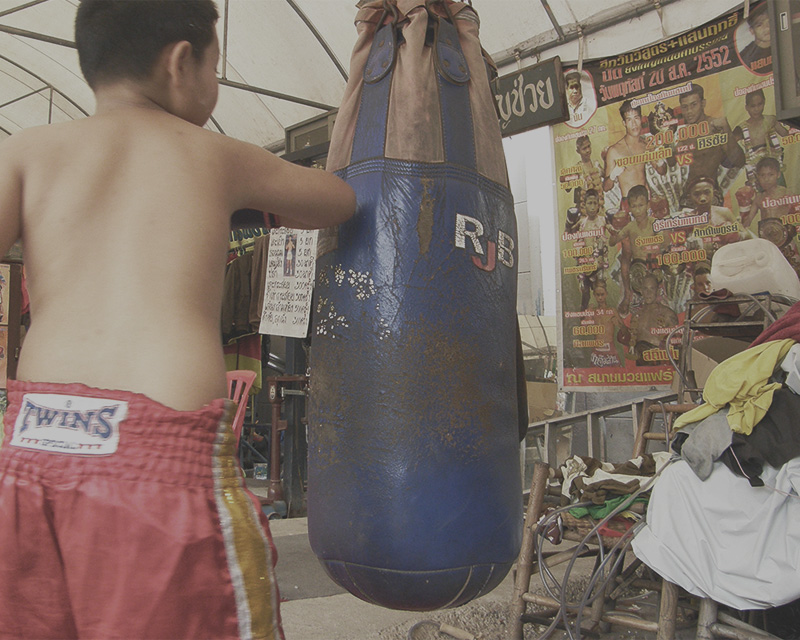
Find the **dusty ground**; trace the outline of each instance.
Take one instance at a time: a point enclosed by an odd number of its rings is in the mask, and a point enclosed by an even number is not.
[[[458,609],[423,613],[391,610],[369,604],[347,593],[326,576],[309,545],[305,519],[277,520],[273,532],[278,550],[277,576],[281,592],[285,599],[281,606],[287,640],[451,640],[460,637],[439,632],[442,622],[462,631],[461,637],[477,640],[508,640],[514,579],[511,574],[493,591]],[[771,611],[767,618],[775,635],[784,640],[800,640],[800,602]],[[628,601],[617,605],[626,607],[644,619],[655,620],[657,615],[658,593],[630,587],[623,596]],[[586,587],[594,565],[594,558],[581,558],[575,564],[567,590],[567,599],[573,602],[580,599]],[[588,640],[655,640],[655,633],[616,629],[601,636],[582,634]],[[525,624],[525,640],[538,640],[546,628]],[[529,590],[545,595],[539,575],[533,575]],[[694,629],[689,628],[678,631],[677,640],[689,640],[695,637]],[[565,564],[553,568],[556,579],[562,581]],[[564,631],[556,631],[550,638],[557,640],[567,637]],[[554,551],[555,547],[548,546],[546,551]],[[424,621],[434,621],[429,624],[418,624]]]
[[[498,602],[478,602],[454,610],[437,612],[420,617],[419,621],[403,623],[382,631],[375,636],[375,640],[453,640],[454,636],[439,631],[439,625],[444,623],[473,636],[475,640],[509,640],[510,602],[506,604]],[[652,620],[656,616],[658,596],[641,590],[632,590],[625,596],[633,596],[637,602],[631,606],[643,617]],[[608,633],[598,636],[584,636],[605,639],[653,640],[657,635],[653,633],[621,629],[613,629]],[[577,600],[585,588],[588,580],[585,576],[572,581],[567,590],[569,599]],[[536,640],[546,631],[545,627],[527,623],[524,627],[524,640]],[[678,640],[694,638],[694,630],[689,630],[678,633]],[[550,637],[554,639],[567,638],[566,632],[558,630]],[[536,593],[544,594],[543,587],[533,589]]]

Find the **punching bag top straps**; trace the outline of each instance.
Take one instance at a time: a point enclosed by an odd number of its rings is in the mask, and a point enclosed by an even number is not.
[[[376,33],[373,42],[367,61],[364,72],[364,82],[367,84],[373,84],[378,82],[386,76],[391,70],[394,63],[397,47],[397,42],[396,31],[393,23],[389,23],[379,28]]]
[[[397,50],[397,34],[395,26],[398,19],[397,8],[392,2],[385,0],[384,5],[385,9],[382,17],[376,27],[376,31],[364,71],[364,83],[373,84],[378,82],[390,72],[394,63]],[[390,12],[393,16],[392,20],[384,24],[386,17]]]
[[[469,81],[470,75],[468,64],[461,48],[458,31],[451,19],[440,17],[431,11],[430,0],[426,3],[429,14],[429,19],[435,22],[434,63],[440,75],[452,84],[463,85]],[[445,3],[445,9],[450,16],[449,9]]]

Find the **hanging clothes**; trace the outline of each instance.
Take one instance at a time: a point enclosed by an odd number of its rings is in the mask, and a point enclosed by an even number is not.
[[[777,468],[800,455],[800,430],[797,426],[797,417],[800,413],[800,397],[790,390],[782,387],[774,392],[771,404],[766,414],[749,435],[734,433],[729,451],[725,452],[721,459],[734,473],[748,478],[753,486],[762,486],[764,481],[760,478],[765,463]]]
[[[240,336],[251,333],[250,325],[251,288],[250,283],[253,258],[253,254],[249,252],[238,256],[228,263],[225,274],[223,294],[222,319],[222,339],[225,344]]]
[[[266,280],[267,256],[269,244],[269,234],[264,234],[251,240],[245,249],[231,253],[225,274],[221,322],[226,370],[253,370],[257,375],[250,392],[253,396],[262,389],[262,363],[260,326]]]
[[[708,377],[703,392],[703,404],[679,416],[674,423],[673,429],[679,429],[690,423],[697,422],[713,414],[728,404],[730,405],[727,417],[731,429],[737,433],[750,434],[753,428],[764,416],[770,405],[774,391],[781,387],[780,383],[770,382],[770,377],[794,344],[793,339],[783,339],[764,343],[733,355],[716,366]]]

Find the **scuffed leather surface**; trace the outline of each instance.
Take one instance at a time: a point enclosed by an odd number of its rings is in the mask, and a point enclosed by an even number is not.
[[[516,304],[516,226],[493,101],[474,100],[488,85],[474,20],[457,20],[459,32],[474,50],[469,65],[472,80],[462,87],[437,72],[432,51],[423,45],[429,17],[422,3],[404,0],[398,51],[392,72],[366,88],[359,79],[349,88],[331,146],[332,166],[357,192],[357,215],[337,230],[329,251],[318,257],[311,356],[311,392],[309,398],[309,534],[312,547],[331,577],[359,598],[390,608],[428,610],[463,604],[497,586],[518,556],[522,526],[517,417]],[[362,9],[354,63],[366,62],[374,22]],[[488,162],[484,136],[499,151],[497,163]],[[491,177],[481,170],[493,166]]]

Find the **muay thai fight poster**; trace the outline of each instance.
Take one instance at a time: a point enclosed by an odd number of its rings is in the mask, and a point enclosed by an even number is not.
[[[724,16],[684,34],[640,50],[584,64],[580,71],[565,66],[564,77],[571,119],[553,127],[556,168],[561,293],[562,383],[564,390],[670,387],[675,373],[667,353],[668,348],[677,361],[680,332],[667,344],[670,331],[683,322],[688,302],[710,291],[709,272],[715,251],[724,245],[760,236],[775,242],[798,271],[797,227],[800,218],[800,133],[776,121],[770,42],[770,26],[765,4],[752,6],[747,20],[741,11]]]

